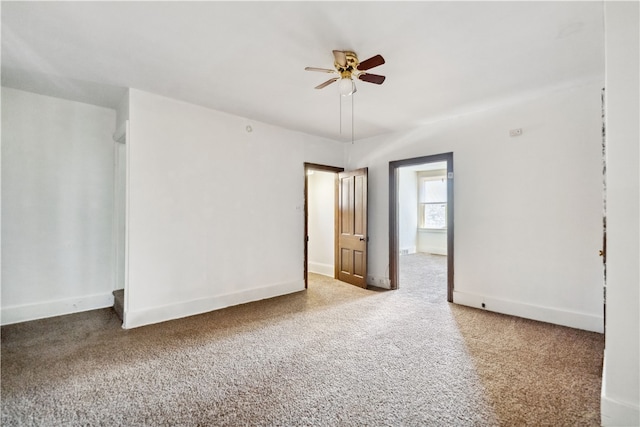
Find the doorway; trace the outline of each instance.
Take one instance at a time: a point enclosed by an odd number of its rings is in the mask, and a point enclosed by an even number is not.
[[[305,199],[304,208],[305,212],[304,273],[305,288],[308,288],[308,272],[326,275],[335,278],[335,257],[337,236],[336,215],[338,199],[337,190],[337,181],[338,173],[343,172],[344,168],[308,163],[304,163],[305,177],[304,195]]]
[[[454,223],[453,172],[453,152],[435,155],[390,162],[389,177],[389,216],[390,220],[389,227],[390,232],[389,245],[389,265],[391,288],[397,289],[401,286],[400,279],[401,257],[412,256],[412,264],[418,259],[446,256],[447,278],[447,301],[453,302],[453,279],[454,275],[453,264]]]

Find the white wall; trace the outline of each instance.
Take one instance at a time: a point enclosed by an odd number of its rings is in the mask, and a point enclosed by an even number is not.
[[[112,136],[115,126],[115,110],[44,96],[2,87],[2,324],[6,324],[104,307],[112,306],[113,272],[112,223],[114,150]]]
[[[129,182],[128,261],[127,308],[125,312],[125,327],[133,327],[208,311],[227,306],[279,295],[304,289],[303,275],[304,247],[304,161],[341,166],[343,159],[342,144],[256,122],[136,90],[130,90]],[[246,125],[252,125],[252,132],[247,132]]]
[[[447,255],[447,230],[434,230],[420,229],[418,232],[418,252],[428,253],[442,255]]]
[[[640,426],[640,358],[639,354],[640,320],[640,274],[639,270],[640,248],[640,180],[639,165],[640,161],[639,102],[639,64],[640,10],[638,2],[605,2],[606,62],[606,130],[607,152],[607,291],[605,353],[601,407],[602,424],[606,426]]]
[[[310,272],[321,274],[334,277],[335,255],[335,186],[336,174],[332,172],[314,171],[312,175],[308,175],[308,233],[309,237],[308,250],[308,268]]]
[[[601,108],[600,95],[602,81],[584,86],[537,93],[538,98],[523,98],[518,102],[426,125],[410,131],[359,141],[349,148],[347,163],[349,169],[369,166],[369,275],[388,278],[388,162],[392,161],[448,152],[454,152],[455,186],[455,302],[478,307],[484,302],[486,309],[596,331],[603,331],[602,286],[602,266],[598,254],[602,237]],[[509,129],[523,128],[523,136],[509,138]]]
[[[401,254],[406,250],[408,254],[415,253],[417,249],[418,207],[418,186],[417,173],[413,170],[406,168],[400,168],[398,172],[398,237],[399,249]]]

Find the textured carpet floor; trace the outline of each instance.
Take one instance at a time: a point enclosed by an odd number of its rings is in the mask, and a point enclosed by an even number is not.
[[[445,302],[446,267],[444,257],[415,255],[401,258],[401,289],[397,291],[364,290],[313,274],[308,291],[128,331],[122,330],[114,311],[107,309],[2,327],[1,371],[2,425],[268,425],[337,425],[598,425],[603,336],[452,305]]]

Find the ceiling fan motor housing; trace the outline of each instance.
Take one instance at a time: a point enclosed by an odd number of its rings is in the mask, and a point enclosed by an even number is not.
[[[344,65],[337,62],[336,60],[334,63],[335,69],[341,74],[341,78],[345,78],[350,79],[353,71],[356,70],[359,63],[356,53],[351,51],[344,51],[346,62]]]

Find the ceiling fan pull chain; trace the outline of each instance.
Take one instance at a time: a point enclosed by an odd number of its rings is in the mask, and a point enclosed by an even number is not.
[[[352,104],[351,107],[351,126],[351,134],[352,146],[354,143],[354,94],[352,94],[351,97]]]
[[[342,134],[342,97],[339,93],[338,97],[339,101],[339,133]]]

